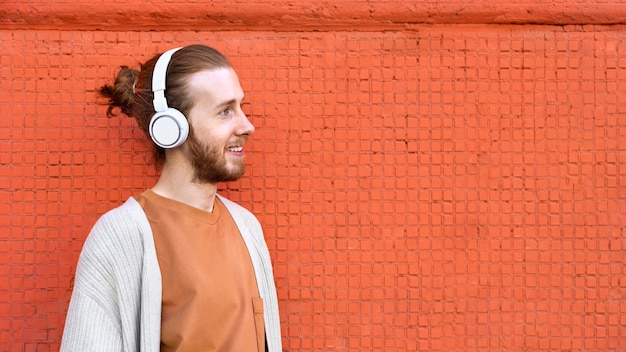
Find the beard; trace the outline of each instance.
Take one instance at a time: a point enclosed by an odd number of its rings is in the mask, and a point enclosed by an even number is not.
[[[236,181],[243,176],[245,169],[245,165],[242,159],[237,161],[236,164],[230,166],[227,160],[223,149],[213,144],[205,144],[198,140],[192,130],[190,130],[188,144],[190,149],[192,166],[194,171],[193,182],[202,184],[207,183],[216,184],[220,182]]]

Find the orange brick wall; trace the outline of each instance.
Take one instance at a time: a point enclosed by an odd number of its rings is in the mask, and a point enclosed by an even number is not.
[[[120,65],[132,65],[170,47],[199,42],[213,45],[230,57],[240,76],[257,130],[251,141],[247,176],[222,188],[223,193],[255,212],[263,225],[275,268],[285,351],[626,351],[626,29],[615,17],[625,13],[623,5],[559,3],[563,16],[548,6],[533,14],[531,5],[513,2],[515,19],[499,14],[496,2],[478,2],[465,18],[454,3],[431,3],[439,12],[391,1],[380,7],[348,2],[285,5],[234,2],[235,9],[247,9],[241,21],[219,22],[237,11],[229,7],[213,9],[216,21],[198,22],[199,30],[184,26],[185,18],[156,10],[123,28],[124,17],[112,10],[110,19],[76,16],[80,5],[6,2],[0,24],[0,351],[58,351],[78,253],[91,226],[101,214],[153,184],[156,174],[149,160],[149,144],[130,118],[105,118],[105,107],[97,104],[94,89],[112,78]],[[174,19],[173,28],[151,28],[156,15]],[[138,12],[138,3],[120,5]],[[175,11],[192,14],[184,5]]]

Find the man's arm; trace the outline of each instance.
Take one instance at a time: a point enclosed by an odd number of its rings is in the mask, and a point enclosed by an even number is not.
[[[79,291],[74,291],[67,314],[60,352],[105,351],[122,351],[122,337],[119,324],[111,316],[111,312],[108,312],[99,304],[95,300]]]

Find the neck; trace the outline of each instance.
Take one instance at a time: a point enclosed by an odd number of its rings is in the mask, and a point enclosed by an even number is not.
[[[193,181],[193,173],[187,165],[173,165],[176,163],[166,162],[162,170],[161,175],[157,183],[152,187],[152,191],[164,197],[172,199],[208,212],[212,212],[215,200],[218,185],[209,183],[198,183]]]

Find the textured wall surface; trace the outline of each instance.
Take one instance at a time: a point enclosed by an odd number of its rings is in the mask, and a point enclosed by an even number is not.
[[[78,253],[89,230],[99,215],[152,185],[158,175],[151,164],[149,143],[129,117],[107,118],[94,90],[114,77],[120,65],[133,65],[171,47],[200,42],[212,45],[231,57],[251,106],[251,119],[257,129],[249,144],[248,174],[240,181],[221,186],[222,193],[253,211],[263,224],[274,265],[280,304],[284,349],[292,351],[626,351],[626,27],[617,22],[624,5],[599,2],[510,3],[506,9],[493,2],[454,3],[432,2],[411,6],[396,2],[338,2],[277,4],[261,1],[204,9],[218,19],[197,27],[184,25],[184,16],[203,3],[177,5],[157,4],[134,24],[121,25],[129,12],[143,13],[138,1],[111,5],[92,16],[78,11],[79,2],[7,2],[0,7],[0,193],[0,351],[58,351]],[[170,27],[153,29],[155,15],[176,20]],[[412,22],[406,11],[431,15],[434,23],[419,18]],[[564,24],[548,17],[556,13],[569,22]],[[259,11],[261,18],[248,11],[236,18],[236,10]],[[518,20],[501,21],[510,11]],[[275,22],[261,20],[272,13]],[[396,22],[386,20],[404,12]]]

